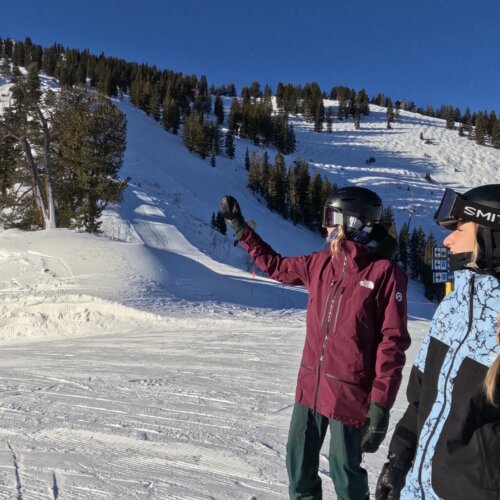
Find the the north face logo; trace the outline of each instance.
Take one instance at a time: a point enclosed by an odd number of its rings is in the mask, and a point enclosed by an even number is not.
[[[361,280],[360,283],[361,286],[371,289],[374,289],[374,283],[372,281],[366,280]]]

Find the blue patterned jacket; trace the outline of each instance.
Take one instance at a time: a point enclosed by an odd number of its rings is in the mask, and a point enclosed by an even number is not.
[[[407,390],[409,405],[403,417],[397,425],[388,452],[408,468],[405,486],[401,493],[401,499],[500,500],[500,407],[487,403],[482,385],[487,370],[498,354],[499,348],[496,341],[497,317],[500,310],[500,281],[491,275],[478,274],[470,270],[462,270],[455,273],[455,290],[446,296],[435,313],[429,333],[424,340],[412,370]],[[497,383],[496,401],[500,401],[500,383]]]

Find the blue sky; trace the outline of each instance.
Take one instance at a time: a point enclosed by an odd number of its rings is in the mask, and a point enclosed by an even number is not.
[[[419,106],[449,104],[474,110],[500,111],[500,2],[496,0],[420,0],[416,2],[397,1],[347,0],[141,0],[87,0],[83,2],[68,0],[19,0],[0,7],[0,37],[29,38],[44,47],[56,42],[68,47],[84,49],[137,62],[144,62],[188,74],[206,75],[210,83],[218,84],[234,82],[238,90],[254,81],[270,84],[275,89],[278,82],[306,83],[315,80],[328,93],[333,85],[344,85],[357,89],[365,88],[370,96],[382,92],[394,99],[413,100]]]

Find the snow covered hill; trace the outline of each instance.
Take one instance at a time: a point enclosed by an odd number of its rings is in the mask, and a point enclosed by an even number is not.
[[[236,160],[218,158],[216,168],[189,153],[178,136],[167,134],[160,125],[124,101],[116,101],[128,119],[127,150],[122,174],[132,179],[121,204],[106,211],[101,238],[66,230],[30,233],[14,230],[0,231],[0,417],[0,499],[24,499],[274,499],[287,498],[287,482],[284,461],[286,437],[304,332],[306,291],[287,287],[259,275],[243,249],[233,246],[232,234],[223,237],[209,226],[222,194],[232,194],[239,200],[245,217],[255,219],[257,231],[280,253],[294,255],[318,250],[324,244],[320,236],[274,215],[246,190],[245,150],[255,148],[246,141],[237,141]],[[351,122],[334,122],[333,133],[314,133],[312,125],[293,120],[298,142],[296,153],[286,158],[287,167],[297,157],[337,184],[370,186],[393,206],[398,226],[407,220],[414,209],[411,223],[440,232],[431,219],[444,186],[462,190],[487,182],[500,182],[500,151],[478,145],[445,128],[442,121],[401,111],[401,121],[387,131],[384,108],[375,107],[356,132]],[[419,284],[409,283],[410,330],[413,338],[406,375],[435,307],[424,298]],[[365,458],[372,487],[386,452],[386,447]],[[328,476],[326,449],[321,461],[325,498],[335,498]],[[393,427],[404,408],[404,383],[390,421]],[[373,156],[376,162],[368,165],[366,159]],[[429,172],[432,184],[423,178]]]

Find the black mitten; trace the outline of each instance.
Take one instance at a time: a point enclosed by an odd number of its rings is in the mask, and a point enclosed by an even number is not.
[[[242,238],[244,230],[247,226],[243,217],[238,203],[236,199],[229,195],[227,195],[222,198],[221,203],[221,213],[234,230],[236,238],[239,240]]]
[[[377,483],[375,493],[375,500],[399,500],[401,491],[405,484],[408,467],[398,463],[394,456],[389,456],[389,461],[384,464]]]
[[[362,452],[375,453],[386,436],[389,420],[389,410],[376,403],[372,402],[368,411],[366,425],[362,440],[361,448]]]

